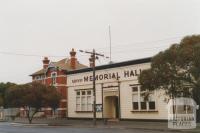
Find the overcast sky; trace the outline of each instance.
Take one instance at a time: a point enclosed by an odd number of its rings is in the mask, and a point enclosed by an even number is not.
[[[0,60],[1,64],[0,75],[0,82],[8,82],[23,83],[30,82],[32,77],[28,76],[42,67],[42,62],[43,56],[65,56],[63,57],[49,57],[53,62],[68,56],[71,48],[87,50],[96,49],[96,51],[109,56],[109,33],[108,27],[111,26],[112,46],[112,61],[117,62],[153,56],[161,50],[163,50],[173,43],[179,42],[184,35],[200,34],[200,0],[0,0]],[[84,64],[88,64],[88,55],[77,52],[77,55],[80,62]],[[102,58],[98,61],[98,65],[108,63],[109,60]],[[41,55],[39,56],[25,56],[15,55],[13,54],[34,55]]]

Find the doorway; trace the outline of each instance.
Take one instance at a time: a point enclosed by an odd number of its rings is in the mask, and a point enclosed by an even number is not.
[[[106,98],[105,96],[104,103],[104,117],[107,118],[114,119],[118,119],[119,117],[119,101],[118,96],[107,96]]]

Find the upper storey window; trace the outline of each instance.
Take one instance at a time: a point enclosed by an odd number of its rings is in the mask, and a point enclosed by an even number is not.
[[[40,76],[36,76],[35,79],[36,80],[40,80],[41,77]]]
[[[56,80],[57,74],[56,72],[52,72],[51,75],[51,80],[52,78],[51,82],[52,80],[52,85],[55,85],[56,84]]]
[[[44,79],[44,75],[37,75],[39,76],[35,76],[34,79],[34,80],[38,81],[36,80],[43,80]]]

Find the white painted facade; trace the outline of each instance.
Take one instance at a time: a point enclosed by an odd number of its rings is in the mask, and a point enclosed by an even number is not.
[[[150,62],[145,63],[127,65],[116,67],[104,68],[96,71],[96,103],[100,108],[102,105],[102,111],[97,112],[97,118],[108,118],[131,119],[148,119],[167,120],[167,104],[165,101],[165,97],[162,91],[158,91],[154,92],[151,96],[151,102],[147,102],[143,100],[142,96],[140,94],[140,88],[138,82],[138,76],[141,70],[144,70],[150,68]],[[87,72],[81,72],[67,75],[68,97],[68,118],[93,118],[92,105],[93,100],[92,91],[93,86],[92,83],[92,71]]]

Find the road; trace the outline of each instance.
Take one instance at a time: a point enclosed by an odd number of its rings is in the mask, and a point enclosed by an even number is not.
[[[14,126],[9,123],[1,122],[0,123],[0,133],[164,133],[170,133],[169,131],[167,132],[161,131],[145,130],[139,129],[141,130],[131,129],[126,129],[102,128],[82,128],[64,127],[55,127],[51,126],[41,127],[36,127]],[[175,133],[174,131],[173,133]]]

